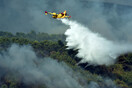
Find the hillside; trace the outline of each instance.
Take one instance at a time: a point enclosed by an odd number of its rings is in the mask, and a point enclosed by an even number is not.
[[[70,81],[74,79],[79,83],[77,84],[83,86],[79,88],[83,88],[90,87],[94,86],[100,88],[131,88],[132,86],[132,54],[130,53],[123,55],[119,57],[114,65],[108,66],[103,65],[101,66],[96,66],[90,65],[87,63],[77,65],[80,60],[80,59],[75,56],[78,51],[71,50],[67,50],[64,42],[63,41],[65,40],[65,36],[61,35],[50,35],[43,33],[38,33],[38,34],[32,31],[32,32],[27,34],[23,33],[18,33],[14,34],[7,32],[2,32],[1,30],[0,35],[0,63],[1,61],[0,70],[0,80],[1,80],[0,84],[0,88],[53,88],[53,85],[54,84],[49,84],[46,82],[42,83],[38,82],[25,82],[24,76],[21,75],[15,72],[20,71],[21,72],[25,71],[20,67],[19,69],[19,64],[15,63],[9,63],[6,65],[2,65],[3,62],[6,57],[6,59],[15,62],[16,61],[12,58],[19,58],[23,57],[21,52],[27,52],[26,49],[28,50],[29,45],[30,46],[32,47],[33,51],[31,50],[29,54],[24,54],[31,58],[33,57],[38,58],[34,60],[36,61],[29,60],[29,62],[22,62],[25,63],[30,64],[32,61],[32,64],[38,66],[36,69],[40,66],[41,66],[41,60],[45,62],[45,58],[49,57],[53,59],[51,60],[52,63],[48,62],[50,64],[47,64],[49,68],[53,66],[53,68],[58,68],[56,69],[51,69],[55,72],[49,74],[56,74],[55,78],[59,73],[60,75],[59,77],[64,74],[63,72],[57,70],[62,69],[62,68],[55,67],[58,66],[62,65],[63,69],[66,69],[66,72],[71,72],[65,77],[68,78],[70,73],[70,78],[72,77],[73,79],[67,79]],[[11,52],[16,52],[11,49],[16,50],[18,57],[12,56]],[[58,83],[53,81],[54,79],[55,81],[54,76],[52,78],[53,83],[55,83],[54,88],[55,88],[59,85],[56,84]],[[8,67],[8,64],[12,66],[14,67],[12,68]],[[34,53],[32,56],[32,52],[36,52],[34,57]],[[17,67],[18,64],[18,66],[17,70],[15,69],[13,69]],[[18,47],[15,49],[11,47],[13,47]],[[54,63],[56,63],[56,65],[51,65]],[[32,70],[30,67],[28,71]],[[25,64],[25,66],[31,66]],[[63,85],[66,85],[63,81]],[[45,67],[41,69],[41,70],[46,68]],[[27,47],[27,48],[23,48],[23,47]],[[48,86],[52,85],[52,87]],[[18,51],[21,50],[22,48],[22,51]],[[55,60],[56,61],[52,61],[53,60]],[[32,79],[33,80],[37,78]],[[15,44],[17,45],[12,45]],[[7,58],[9,55],[8,59]],[[47,71],[49,70],[44,70]],[[34,73],[29,73],[32,74]],[[49,77],[48,75],[46,76]],[[45,81],[46,77],[44,80]]]

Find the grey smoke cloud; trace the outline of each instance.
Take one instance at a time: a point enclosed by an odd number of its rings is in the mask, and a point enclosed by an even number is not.
[[[64,63],[62,62],[57,62],[57,61],[50,58],[38,58],[35,54],[35,53],[32,48],[32,47],[27,45],[23,46],[18,46],[20,45],[13,44],[7,51],[3,51],[0,55],[0,78],[6,73],[7,75],[7,72],[15,75],[16,77],[17,75],[17,79],[21,79],[25,84],[36,84],[36,85],[40,84],[44,84],[49,88],[90,88],[102,88],[99,84],[93,81],[88,84],[84,77],[79,73],[74,72],[71,68]],[[114,84],[112,80],[108,79],[104,79],[104,88],[117,88],[115,84]]]
[[[67,28],[68,27],[62,24],[58,21],[51,18],[51,16],[45,16],[44,13],[45,10],[53,12],[61,12],[65,10],[67,10],[68,14],[72,16],[71,20],[72,19],[75,20],[89,27],[92,31],[100,33],[103,36],[109,39],[114,40],[130,41],[132,37],[129,33],[131,33],[131,25],[132,21],[131,14],[132,7],[128,7],[131,6],[126,4],[125,6],[117,4],[122,0],[109,1],[97,0],[92,1],[90,0],[69,0],[71,1],[63,0],[37,0],[0,0],[0,19],[1,17],[0,24],[0,30],[14,32],[12,33],[19,32],[29,32],[30,30],[34,30],[38,32],[58,33],[64,33]],[[132,1],[128,0],[125,0],[124,3],[130,3],[131,5]],[[101,2],[109,2],[109,4],[104,4]]]
[[[3,52],[3,54],[0,54],[0,67],[7,69],[19,77],[21,77],[23,78],[23,82],[27,84],[36,84],[36,81],[39,84],[43,84],[43,83],[50,88],[59,88],[57,87],[66,88],[83,88],[76,80],[76,79],[71,76],[74,75],[70,73],[72,73],[71,67],[70,69],[66,64],[62,63],[58,63],[57,61],[50,58],[44,58],[44,60],[40,58],[37,58],[37,57],[30,46],[23,46],[21,47],[17,45],[12,45],[8,50],[8,52]],[[0,69],[1,71],[3,70],[1,69]]]

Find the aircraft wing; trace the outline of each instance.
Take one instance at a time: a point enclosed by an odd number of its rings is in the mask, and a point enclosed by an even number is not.
[[[45,11],[45,15],[49,14],[53,15],[57,15],[57,14],[53,12],[53,13]]]
[[[45,11],[45,15],[47,15],[47,13],[49,12]]]

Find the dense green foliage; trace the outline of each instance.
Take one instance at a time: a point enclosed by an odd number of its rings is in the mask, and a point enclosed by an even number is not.
[[[80,67],[76,65],[79,60],[79,58],[75,57],[75,53],[76,55],[77,51],[70,50],[66,50],[66,47],[63,41],[64,41],[65,37],[62,35],[51,35],[44,33],[38,33],[38,34],[33,31],[31,32],[26,34],[24,33],[16,33],[16,35],[6,32],[0,32],[0,52],[1,52],[11,46],[11,44],[15,43],[21,45],[31,45],[33,48],[35,52],[38,57],[51,57],[59,61],[63,61],[64,62],[69,66],[76,72],[80,72],[85,78],[87,81],[88,82],[93,81],[98,82],[101,86],[103,82],[103,80],[104,79],[97,75],[100,75],[106,77],[112,78],[115,82],[118,85],[124,88],[132,88],[132,55],[131,53],[123,55],[119,57],[118,56],[118,61],[113,65],[107,67],[105,66],[91,66],[84,67],[88,64],[81,64],[81,69]],[[3,88],[46,88],[45,85],[26,85],[22,83],[20,79],[15,78],[15,76],[7,74],[0,79],[2,83],[0,83],[0,87]],[[14,78],[9,78],[12,77]]]
[[[64,42],[65,38],[66,37],[62,34],[54,34],[42,33],[38,32],[40,33],[36,33],[35,31],[32,31],[28,33],[17,32],[16,34],[13,34],[9,32],[6,32],[0,31],[0,37],[11,37],[24,38],[31,40],[35,41],[34,40],[40,41],[47,40],[56,41],[60,40]]]

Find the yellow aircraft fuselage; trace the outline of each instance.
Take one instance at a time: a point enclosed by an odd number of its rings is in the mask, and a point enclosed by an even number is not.
[[[64,17],[70,18],[72,16],[67,16],[66,14],[66,10],[62,13],[56,14],[54,11],[53,13],[45,11],[45,15],[49,14],[54,15],[51,17],[56,18],[66,18]]]

